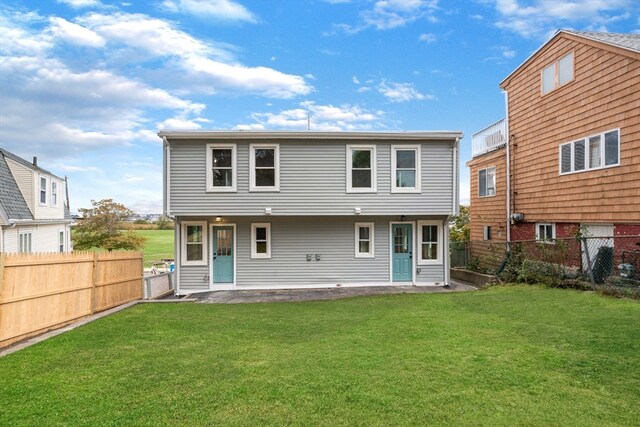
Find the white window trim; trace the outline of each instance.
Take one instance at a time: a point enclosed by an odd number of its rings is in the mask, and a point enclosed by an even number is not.
[[[553,62],[546,65],[540,72],[540,92],[542,96],[548,95],[553,92],[559,88],[564,86],[574,81],[575,79],[575,55],[574,51],[569,51],[563,55]],[[573,55],[571,63],[571,76],[572,76],[570,80],[562,84],[559,83],[560,67],[560,61],[569,55]],[[554,81],[553,88],[547,92],[544,92],[544,70],[552,65],[554,66]]]
[[[391,177],[391,193],[421,193],[421,145],[391,145],[391,162],[392,166]],[[397,187],[396,184],[396,178],[397,160],[396,151],[401,150],[416,150],[416,187],[411,188]]]
[[[484,241],[488,241],[492,240],[492,235],[493,229],[492,231],[492,226],[488,225],[484,225],[483,228],[483,239]]]
[[[621,157],[620,153],[621,139],[621,133],[620,128],[616,128],[593,134],[568,142],[561,143],[559,146],[558,155],[558,167],[559,175],[568,175],[578,173],[582,173],[597,170],[621,166]],[[617,132],[618,136],[617,153],[618,162],[614,164],[604,165],[605,159],[605,135],[612,132]],[[597,136],[601,137],[600,156],[602,160],[602,165],[597,167],[589,168],[591,153],[589,147],[589,139]],[[575,143],[583,141],[585,145],[585,168],[580,170],[575,170]],[[562,172],[562,147],[569,144],[570,148],[570,160],[571,170],[567,172]]]
[[[62,229],[58,229],[58,250],[61,254],[62,253],[66,252],[66,230]],[[62,235],[62,243],[60,242],[60,238]],[[60,246],[62,246],[62,250],[60,250]]]
[[[181,265],[188,266],[198,266],[207,265],[207,251],[208,247],[207,238],[207,221],[186,221],[181,223]],[[202,226],[202,243],[203,247],[202,260],[192,261],[187,261],[187,226],[194,226],[192,225]]]
[[[271,223],[251,223],[251,259],[271,259]],[[256,232],[255,234],[257,228],[266,228],[266,236],[267,252],[263,254],[264,253],[257,253],[257,249]]]
[[[496,174],[497,174],[496,168],[495,166],[491,166],[486,168],[478,170],[478,198],[496,197],[497,195],[497,178]],[[481,196],[480,179],[480,174],[482,171],[490,171],[488,170],[493,170],[493,184],[494,194],[491,195],[487,194],[483,196],[482,194]],[[488,190],[488,186],[487,188],[484,190]],[[489,191],[485,191],[486,194]],[[485,172],[485,176],[487,175],[486,172]]]
[[[50,190],[51,188],[50,195],[51,193],[50,198],[51,207],[57,207],[58,205],[58,182],[52,179],[50,183]],[[54,185],[56,189],[55,193],[54,191]],[[56,197],[54,202],[54,193]]]
[[[346,145],[346,170],[347,181],[346,193],[377,193],[377,162],[376,145]],[[371,150],[371,188],[352,188],[352,170],[353,166],[352,161],[352,152],[355,150]]]
[[[280,191],[280,165],[279,144],[250,144],[249,157],[250,155],[250,185],[249,192],[276,192]],[[256,178],[255,169],[255,149],[274,149],[274,157],[275,177],[274,181],[275,185],[267,187],[265,186],[256,186],[255,183]]]
[[[27,229],[23,230],[20,230],[18,234],[18,246],[17,248],[19,253],[32,253],[33,251],[33,230],[31,229]],[[28,250],[23,251],[22,248],[22,236],[29,236],[28,241]]]
[[[418,257],[417,264],[420,265],[443,265],[443,247],[444,241],[442,221],[427,220],[417,221],[416,240]],[[437,226],[438,245],[437,252],[437,258],[434,260],[422,260],[422,225],[433,225]]]
[[[375,258],[375,226],[374,222],[355,222],[355,258]],[[370,231],[369,232],[369,252],[365,253],[359,252],[359,229],[362,227],[369,227]]]
[[[237,192],[237,144],[226,144],[212,143],[206,145],[206,192]],[[232,186],[225,187],[213,186],[213,158],[212,149],[231,149],[232,153]]]
[[[48,202],[50,197],[49,195],[49,191],[50,181],[48,177],[42,175],[38,175],[38,202],[40,206],[46,206]],[[44,189],[45,196],[45,200],[43,203],[41,199],[42,187],[42,182],[41,184],[42,179],[44,179],[46,183]]]
[[[536,241],[540,243],[542,243],[553,244],[556,238],[556,224],[554,223],[535,223],[535,227]],[[551,240],[550,240],[545,237],[546,238],[541,238],[540,234],[539,233],[539,227],[541,226],[551,226],[552,228],[552,236]]]

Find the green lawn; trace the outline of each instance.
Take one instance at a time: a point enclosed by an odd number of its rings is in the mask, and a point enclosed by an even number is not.
[[[142,304],[0,359],[0,425],[328,425],[638,425],[640,415],[640,302],[603,297],[592,293],[527,286],[512,286],[459,294],[415,294],[363,297],[334,301],[240,305],[165,304]]]
[[[174,230],[135,230],[135,233],[146,238],[145,245],[143,251],[144,255],[143,255],[145,267],[149,267],[153,261],[159,261],[162,259],[169,259],[174,258]]]

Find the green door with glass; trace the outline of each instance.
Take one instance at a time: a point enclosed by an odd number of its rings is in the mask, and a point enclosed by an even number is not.
[[[392,280],[395,282],[412,282],[412,277],[413,266],[412,257],[412,224],[392,224]]]
[[[213,280],[214,284],[221,283],[233,283],[234,279],[233,275],[234,271],[234,252],[233,247],[234,243],[234,239],[233,227],[227,226],[213,226],[212,251]]]

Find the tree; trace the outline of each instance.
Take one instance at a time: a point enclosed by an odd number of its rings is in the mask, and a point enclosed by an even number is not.
[[[110,250],[117,249],[133,250],[142,248],[145,238],[136,234],[125,224],[135,213],[120,203],[115,202],[111,199],[104,199],[97,202],[92,200],[92,208],[84,208],[78,209],[83,217],[74,228],[73,232],[74,250],[87,250],[96,247]]]
[[[161,230],[170,230],[174,228],[174,222],[170,219],[165,216],[161,216],[155,223],[158,229]]]
[[[460,205],[459,210],[459,215],[455,216],[450,224],[449,230],[450,234],[450,241],[461,241],[468,242],[470,239],[470,213],[469,206]]]

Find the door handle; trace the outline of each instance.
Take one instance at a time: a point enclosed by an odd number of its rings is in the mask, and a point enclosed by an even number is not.
[[[218,257],[215,256],[213,256],[213,260],[214,260]]]

